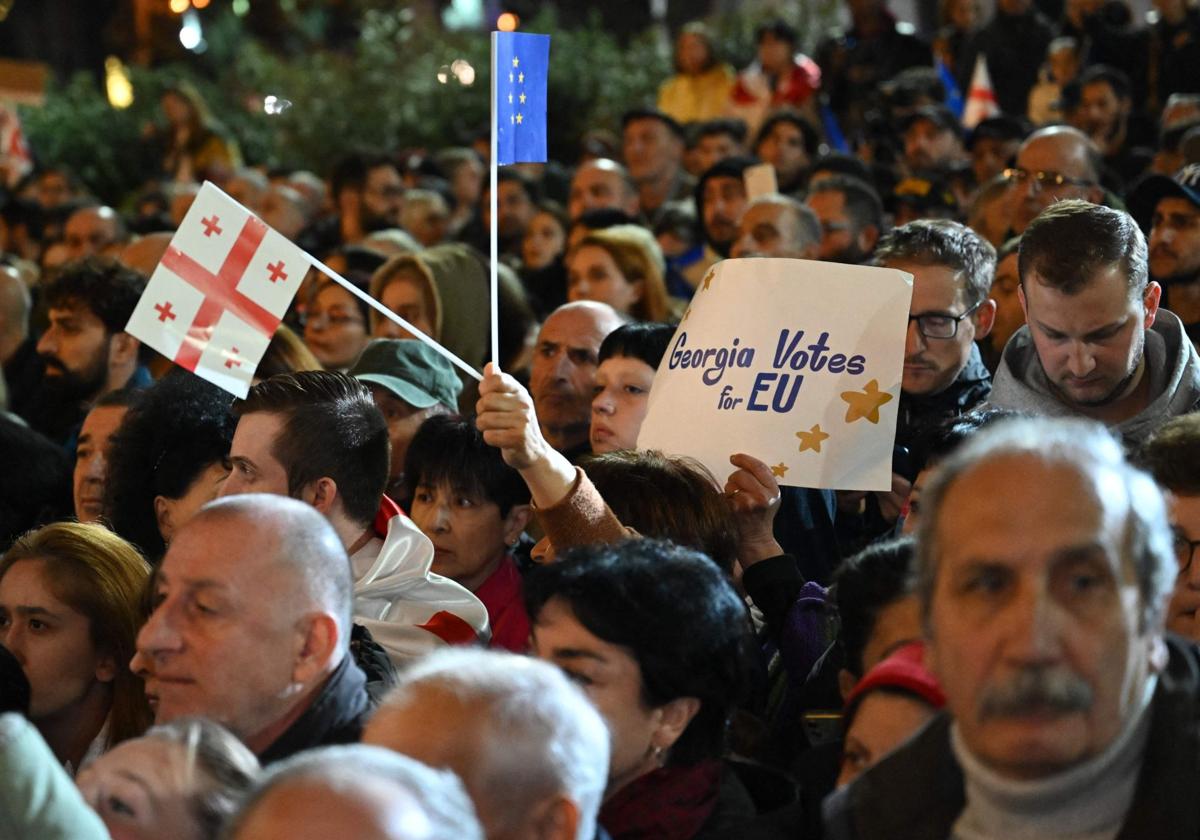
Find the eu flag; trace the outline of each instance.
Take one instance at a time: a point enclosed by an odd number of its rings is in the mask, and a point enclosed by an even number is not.
[[[545,162],[547,158],[546,145],[546,102],[550,35],[508,32],[497,32],[493,34],[495,109],[497,128],[497,165],[504,165],[522,162]]]

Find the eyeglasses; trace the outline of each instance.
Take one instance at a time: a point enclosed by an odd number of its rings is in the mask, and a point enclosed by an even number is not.
[[[1176,531],[1173,536],[1173,546],[1180,574],[1188,570],[1194,558],[1195,550],[1200,544],[1200,540],[1189,540],[1182,534]]]
[[[364,325],[363,319],[353,315],[318,312],[309,311],[304,318],[304,326],[316,329],[337,328],[352,325]]]
[[[1015,184],[1023,186],[1032,181],[1035,192],[1045,189],[1053,189],[1069,185],[1070,186],[1089,187],[1094,185],[1093,181],[1065,176],[1060,173],[1037,170],[1031,171],[1019,168],[1008,168],[1003,171],[1002,175],[1009,184]]]
[[[985,302],[981,300],[957,316],[941,313],[930,313],[907,317],[909,322],[916,321],[921,335],[926,338],[941,339],[950,339],[956,336],[960,322],[975,312]]]

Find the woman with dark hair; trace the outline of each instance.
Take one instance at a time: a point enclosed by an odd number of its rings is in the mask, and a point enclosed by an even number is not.
[[[227,459],[236,423],[229,411],[232,399],[226,392],[190,373],[176,370],[143,393],[137,405],[128,411],[120,429],[111,440],[103,514],[115,532],[136,545],[152,563],[160,560],[172,535],[204,504],[214,499],[228,472]]]
[[[650,837],[675,840],[702,837],[735,837],[754,816],[744,789],[737,798],[726,793],[741,784],[722,767],[729,717],[747,691],[753,653],[747,610],[726,578],[703,554],[668,543],[643,539],[576,549],[558,563],[535,570],[526,582],[526,603],[533,620],[534,655],[558,665],[584,689],[608,723],[612,737],[609,783],[598,820],[614,839]],[[741,798],[747,810],[732,814],[727,805]]]
[[[222,726],[202,718],[181,718],[148,730],[143,736],[127,741],[93,762],[78,775],[78,786],[85,800],[98,813],[113,838],[120,840],[151,840],[168,837],[177,840],[215,840],[256,779],[260,768],[256,756],[240,741]]]
[[[788,108],[770,114],[757,134],[753,147],[754,154],[764,162],[772,164],[776,172],[779,193],[791,194],[803,189],[806,171],[819,152],[819,134],[816,128],[801,114]]]
[[[648,408],[648,398],[657,368],[665,354],[675,328],[667,324],[653,323],[631,323],[618,328],[605,338],[600,347],[590,430],[590,440],[593,452],[598,454],[635,448],[638,434]]]
[[[426,419],[414,437],[405,458],[404,477],[412,497],[410,516],[434,545],[433,572],[452,579],[473,592],[486,607],[492,631],[491,646],[523,653],[528,647],[529,621],[523,606],[521,577],[511,553],[530,518],[529,491],[518,473],[505,464],[498,450],[486,444],[472,422],[446,414]]]
[[[32,687],[29,716],[57,758],[73,772],[87,760],[144,731],[152,719],[141,681],[129,670],[137,631],[143,620],[142,597],[151,569],[133,546],[101,526],[76,523],[54,523],[20,537],[0,560],[0,641],[17,657]]]
[[[530,296],[538,314],[542,318],[566,301],[567,285],[567,272],[564,261],[570,222],[563,207],[554,201],[544,200],[537,205],[537,209],[527,228],[522,242],[520,279]]]

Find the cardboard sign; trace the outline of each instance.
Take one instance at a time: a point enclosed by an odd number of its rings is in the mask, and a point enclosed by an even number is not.
[[[722,483],[733,470],[728,456],[742,451],[767,463],[781,485],[856,490],[890,490],[891,466],[912,285],[912,275],[897,270],[788,259],[727,259],[713,267],[700,286],[657,371],[637,447],[691,456],[705,464]]]

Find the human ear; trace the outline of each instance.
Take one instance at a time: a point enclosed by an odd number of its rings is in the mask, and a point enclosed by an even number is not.
[[[338,497],[338,490],[336,481],[329,477],[322,477],[310,483],[304,490],[301,499],[311,505],[324,515],[328,516],[332,510]]]
[[[975,325],[975,339],[981,339],[987,336],[991,331],[994,323],[997,307],[995,301],[989,298],[983,302],[973,317]]]
[[[526,823],[529,833],[525,835],[542,840],[574,840],[578,833],[581,814],[578,805],[565,795],[560,793],[544,800],[531,808]]]
[[[156,522],[160,535],[165,542],[169,542],[173,535],[174,529],[172,522],[172,503],[162,495],[157,495],[153,500]]]
[[[110,345],[109,356],[109,364],[124,365],[136,358],[140,344],[139,340],[125,332],[121,332],[113,335]]]
[[[659,717],[658,725],[651,737],[651,745],[664,752],[670,749],[683,733],[700,709],[701,703],[699,699],[694,697],[680,697],[667,702],[657,709]]]
[[[110,683],[115,680],[117,673],[117,665],[115,659],[110,655],[106,655],[99,658],[96,668],[95,675],[96,680],[102,683]]]
[[[340,636],[337,621],[330,613],[309,613],[298,620],[296,628],[299,643],[293,666],[293,682],[305,686],[323,673],[339,643]]]
[[[1148,284],[1143,296],[1143,305],[1145,314],[1144,321],[1144,328],[1149,329],[1154,324],[1159,306],[1162,290],[1160,284],[1151,280]]]
[[[530,505],[514,505],[510,510],[504,521],[503,531],[506,544],[510,546],[514,544],[528,525],[532,517],[532,509]]]

